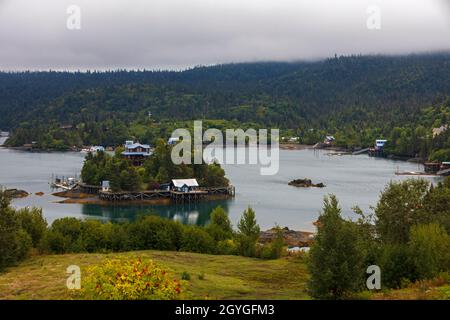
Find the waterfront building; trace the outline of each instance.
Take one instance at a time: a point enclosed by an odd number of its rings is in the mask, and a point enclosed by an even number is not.
[[[199,185],[196,179],[173,179],[171,182],[171,189],[174,191],[187,193],[188,192],[195,191],[199,186]]]
[[[141,144],[138,142],[134,142],[130,140],[126,142],[124,146],[125,150],[122,154],[122,155],[128,159],[136,166],[142,166],[145,161],[151,154],[151,148],[149,145],[145,144]]]
[[[176,144],[181,140],[177,137],[172,137],[168,139],[168,144],[170,145],[174,145]]]

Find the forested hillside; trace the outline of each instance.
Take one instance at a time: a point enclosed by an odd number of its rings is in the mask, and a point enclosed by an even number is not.
[[[110,145],[121,143],[125,137],[131,136],[151,141],[159,135],[169,133],[175,122],[196,119],[222,119],[219,125],[280,127],[286,134],[299,135],[304,143],[318,142],[326,132],[338,135],[338,144],[347,147],[367,146],[376,137],[389,137],[397,126],[401,132],[423,127],[414,135],[424,137],[430,135],[432,127],[445,124],[448,105],[445,98],[450,92],[450,54],[432,54],[395,57],[367,56],[337,57],[323,61],[306,63],[251,63],[199,67],[181,72],[155,71],[129,71],[74,73],[52,72],[30,73],[0,73],[0,129],[14,131],[9,145],[19,145],[36,141],[44,148],[64,148],[96,143]],[[397,152],[411,155],[432,153],[432,140],[415,150],[416,141],[410,141]],[[425,111],[431,109],[439,111],[440,116],[431,123]],[[148,120],[148,112],[152,112],[152,121]]]

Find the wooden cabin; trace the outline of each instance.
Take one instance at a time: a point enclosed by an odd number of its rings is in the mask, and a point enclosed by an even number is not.
[[[125,151],[121,153],[125,157],[131,161],[134,166],[142,166],[145,161],[151,154],[151,148],[149,145],[145,144],[141,144],[138,142],[136,143],[132,141],[126,141],[125,146],[124,144]]]
[[[198,189],[199,185],[196,179],[173,179],[170,184],[170,187],[173,191],[186,193],[194,191]]]

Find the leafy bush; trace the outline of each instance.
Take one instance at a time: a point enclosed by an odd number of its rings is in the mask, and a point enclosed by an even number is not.
[[[215,253],[216,247],[214,240],[206,231],[201,228],[194,226],[186,226],[182,237],[181,246],[180,250],[188,252],[209,253]]]
[[[42,238],[47,230],[47,223],[42,214],[42,209],[34,208],[25,208],[16,211],[16,215],[19,223],[22,229],[26,231],[31,237],[33,246],[36,247],[38,246]]]
[[[87,276],[82,284],[82,291],[85,297],[90,299],[113,300],[172,300],[181,298],[182,284],[181,282],[169,276],[167,272],[151,260],[123,258],[119,259],[108,260],[100,266],[95,266],[88,269]]]
[[[231,223],[227,214],[222,207],[218,206],[218,207],[214,209],[211,213],[211,220],[210,224],[206,228],[206,230],[217,242],[233,238],[233,231]]]
[[[184,271],[181,276],[182,281],[183,280],[187,280],[187,281],[191,279],[191,278],[190,274],[186,271]]]
[[[383,248],[378,264],[381,268],[382,284],[383,287],[394,288],[402,288],[405,284],[413,282],[418,278],[415,270],[413,261],[411,259],[412,253],[410,252],[410,248],[405,244],[385,244]]]
[[[85,250],[82,241],[82,226],[85,222],[75,218],[69,217],[65,217],[54,221],[50,228],[43,238],[40,248],[45,252],[65,253],[72,252],[84,252]]]
[[[407,243],[409,239],[410,227],[427,219],[427,213],[422,210],[424,200],[429,190],[429,182],[423,179],[409,179],[401,182],[391,182],[382,193],[379,201],[375,210],[377,220],[376,225],[378,233],[384,243]]]
[[[178,250],[180,247],[180,240],[182,237],[182,225],[176,222],[165,219],[155,216],[147,216],[139,219],[129,225],[127,230],[130,238],[130,249],[137,250],[149,249],[168,250]]]
[[[412,227],[409,246],[413,261],[417,274],[420,279],[429,279],[438,276],[440,272],[445,271],[450,269],[450,238],[445,229],[438,224],[428,224],[426,225],[419,225]]]
[[[33,244],[31,236],[22,228],[18,218],[17,213],[10,205],[10,198],[5,193],[0,190],[0,270],[8,266],[13,265],[22,260],[27,256]]]
[[[62,233],[50,230],[45,233],[45,234],[41,241],[40,247],[40,251],[46,253],[52,253],[61,254],[69,252],[71,247],[70,238],[62,234]]]
[[[263,259],[276,259],[280,258],[283,254],[283,250],[285,245],[284,243],[284,239],[282,230],[278,225],[276,228],[276,236],[274,240],[269,243],[265,244],[264,245],[259,247],[258,253],[257,251],[257,256]]]
[[[84,221],[81,225],[81,238],[83,250],[89,252],[101,252],[110,251],[112,246],[111,243],[111,223],[103,223],[99,221],[90,220]]]
[[[229,240],[224,240],[220,241],[217,243],[216,252],[217,254],[226,255],[237,255],[238,253],[238,249],[236,241],[232,239],[227,239]]]

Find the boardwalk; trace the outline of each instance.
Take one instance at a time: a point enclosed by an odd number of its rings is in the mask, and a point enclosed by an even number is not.
[[[114,201],[142,201],[146,200],[169,199],[175,203],[184,203],[195,202],[206,199],[210,196],[215,196],[219,195],[231,197],[235,197],[235,190],[234,186],[228,186],[230,187],[200,188],[188,192],[184,192],[169,190],[157,190],[137,192],[122,192],[98,191],[98,195],[101,200],[116,202]]]

